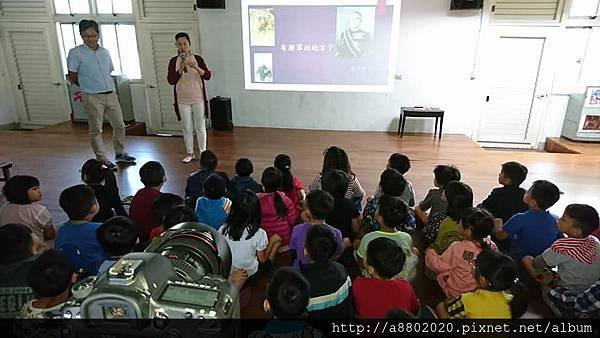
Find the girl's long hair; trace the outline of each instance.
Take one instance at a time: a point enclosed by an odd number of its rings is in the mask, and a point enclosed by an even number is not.
[[[284,154],[280,154],[275,157],[274,166],[281,171],[282,177],[282,187],[284,192],[290,192],[294,187],[293,179],[293,175],[291,171],[291,159],[288,155]]]
[[[261,210],[259,200],[255,194],[247,190],[241,192],[237,198],[233,201],[230,213],[227,219],[227,221],[223,230],[223,234],[228,236],[235,241],[239,241],[245,228],[248,233],[246,239],[250,239],[259,229],[261,222]]]
[[[282,175],[280,170],[274,167],[269,167],[264,170],[262,175],[261,182],[265,190],[265,193],[272,193],[274,197],[274,204],[278,218],[282,218],[286,216],[288,212],[288,209],[283,200],[278,190],[281,186],[282,182]]]

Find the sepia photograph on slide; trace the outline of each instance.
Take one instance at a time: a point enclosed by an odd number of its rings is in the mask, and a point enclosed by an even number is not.
[[[255,82],[273,82],[273,74],[272,57],[272,53],[254,53],[254,68]]]
[[[249,8],[250,32],[250,40],[251,46],[275,46],[275,23],[274,8]]]

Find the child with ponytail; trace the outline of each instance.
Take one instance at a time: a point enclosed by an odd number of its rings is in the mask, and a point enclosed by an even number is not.
[[[486,247],[479,255],[475,261],[473,275],[479,287],[476,291],[463,294],[456,298],[438,304],[436,309],[439,317],[443,319],[513,319],[521,317],[527,311],[528,301],[527,292],[524,286],[517,277],[517,266],[511,257]]]
[[[291,171],[291,157],[285,154],[278,154],[274,161],[274,167],[280,170],[282,174],[282,190],[292,202],[294,206],[298,211],[302,211],[305,207],[306,192],[300,179],[294,176]]]
[[[80,171],[82,180],[87,185],[94,190],[95,195],[99,205],[99,211],[92,220],[92,222],[102,223],[114,216],[128,216],[122,204],[117,183],[116,178],[112,170],[107,167],[104,163],[95,159],[90,159],[85,162]]]
[[[430,248],[425,251],[425,262],[428,269],[432,272],[436,274],[437,281],[447,297],[451,299],[465,293],[474,291],[478,288],[478,284],[472,273],[473,264],[478,255],[486,248],[496,249],[496,245],[489,239],[493,228],[493,217],[489,212],[484,209],[476,208],[468,208],[463,214],[459,227],[459,231],[464,240],[452,243],[441,255],[438,255],[435,250]]]

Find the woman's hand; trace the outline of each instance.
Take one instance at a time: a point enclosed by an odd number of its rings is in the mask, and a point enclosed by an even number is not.
[[[202,76],[205,74],[205,71],[199,67],[197,66],[195,66],[196,71],[198,71],[199,75]]]

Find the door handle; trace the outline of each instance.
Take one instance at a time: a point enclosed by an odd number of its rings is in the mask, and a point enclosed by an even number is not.
[[[52,83],[52,85],[57,86],[59,86],[63,84],[60,82],[54,82],[56,83]]]
[[[539,99],[543,99],[549,96],[546,94],[542,94],[540,95],[536,95],[536,98]]]
[[[147,87],[151,89],[155,89],[157,87],[154,85],[149,85],[151,84],[147,85]]]

